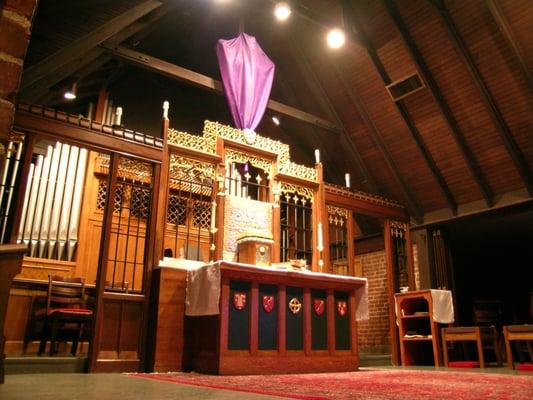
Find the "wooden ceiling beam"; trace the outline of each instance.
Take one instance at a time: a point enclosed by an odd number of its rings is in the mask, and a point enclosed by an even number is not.
[[[105,23],[90,33],[76,40],[72,41],[69,45],[62,48],[58,51],[26,69],[23,73],[23,78],[21,88],[26,89],[61,66],[74,60],[78,57],[97,46],[100,43],[110,38],[140,18],[146,15],[163,4],[159,1],[152,0],[148,0],[129,10]]]
[[[88,68],[94,71],[112,58],[108,55],[106,55],[103,49],[96,47],[97,42],[93,49],[86,52],[83,56],[75,58],[74,60],[61,66],[44,76],[36,82],[19,92],[19,96],[26,101],[31,102],[35,102],[46,97],[49,89],[67,77],[74,75],[79,78],[79,71]],[[134,22],[108,39],[112,43],[123,43],[127,38],[133,41],[137,41],[146,33],[147,29],[156,25],[155,23],[177,6],[175,3],[165,3],[165,4]]]
[[[419,205],[409,189],[407,184],[402,177],[400,173],[397,165],[387,147],[378,128],[377,128],[362,101],[348,83],[336,64],[331,63],[331,68],[336,77],[339,79],[345,91],[348,95],[352,103],[365,123],[373,140],[386,162],[405,200],[410,214],[414,217],[417,222],[421,223],[423,214]]]
[[[359,152],[355,146],[345,126],[336,111],[329,97],[318,76],[310,64],[302,48],[294,44],[293,41],[288,41],[289,51],[293,54],[293,58],[296,62],[297,67],[309,86],[314,98],[324,111],[343,129],[342,136],[345,138],[349,148],[348,150],[353,157],[354,165],[351,158],[350,162],[355,169],[359,171],[365,180],[364,184],[367,189],[376,194],[384,194],[378,188],[376,183],[366,166]]]
[[[443,176],[437,166],[427,146],[424,141],[422,136],[411,117],[407,108],[402,101],[397,101],[392,103],[394,103],[410,133],[420,153],[438,185],[440,190],[453,214],[457,214],[457,203]],[[351,15],[350,21],[352,25],[356,30],[385,86],[393,82],[381,61],[374,45],[364,31],[361,23],[354,16],[351,8],[348,2],[349,9],[345,10],[345,15]]]
[[[390,0],[383,0],[385,7],[399,32],[410,54],[411,58],[428,87],[431,95],[437,104],[461,153],[464,160],[488,207],[490,207],[494,204],[493,193],[482,171],[469,146],[459,125],[445,99],[440,88],[434,78],[419,49],[415,42],[394,1]]]
[[[529,86],[530,90],[533,90],[533,68],[528,63],[523,50],[516,38],[507,19],[504,14],[497,0],[485,0],[488,8],[495,22],[512,52],[515,57],[516,58]]]
[[[115,58],[121,59],[129,63],[154,72],[212,92],[223,95],[223,87],[221,82],[213,78],[185,68],[145,54],[127,48],[123,46],[118,46],[105,42],[99,46]],[[311,114],[273,100],[268,101],[267,108],[279,113],[338,134],[343,130],[333,123]]]
[[[489,90],[469,50],[452,18],[445,4],[442,0],[430,0],[443,21],[453,42],[456,49],[468,71],[493,122],[520,176],[529,194],[533,197],[533,174],[523,154],[517,144],[508,125],[505,120]]]

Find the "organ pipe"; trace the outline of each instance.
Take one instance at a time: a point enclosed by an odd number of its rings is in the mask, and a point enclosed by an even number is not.
[[[30,164],[28,183],[25,194],[20,228],[17,242],[29,245],[31,256],[72,260],[77,244],[80,214],[88,151],[77,147],[64,144],[57,142],[54,147],[48,146],[46,156],[39,155],[35,163]]]

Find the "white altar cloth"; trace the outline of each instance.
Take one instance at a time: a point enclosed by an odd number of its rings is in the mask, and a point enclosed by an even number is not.
[[[450,290],[446,290],[430,289],[430,293],[432,298],[433,309],[432,310],[433,320],[438,323],[449,324],[454,322],[454,310],[453,303],[452,294]],[[398,318],[399,314],[396,306],[397,302],[395,300],[395,309],[397,320],[397,324],[399,324]]]
[[[312,272],[304,269],[300,270],[288,270],[265,266],[258,266],[240,263],[223,261],[219,261],[208,264],[203,262],[171,258],[166,257],[159,263],[159,267],[166,267],[183,269],[187,271],[187,283],[185,304],[186,308],[185,313],[188,316],[193,316],[214,315],[219,314],[220,284],[220,266],[222,262],[231,265],[240,266],[259,271],[281,271],[296,275],[307,275],[327,277],[360,283],[364,280],[364,285],[356,291],[356,300],[357,304],[356,317],[357,320],[369,320],[368,301],[368,278],[342,276],[323,273]]]

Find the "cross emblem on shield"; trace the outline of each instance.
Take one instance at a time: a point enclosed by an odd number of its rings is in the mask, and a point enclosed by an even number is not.
[[[270,313],[274,308],[275,304],[275,300],[273,295],[264,295],[262,299],[262,304],[264,309],[266,313]]]
[[[233,304],[235,308],[235,309],[239,311],[244,309],[246,305],[246,293],[242,292],[234,292],[233,297]]]

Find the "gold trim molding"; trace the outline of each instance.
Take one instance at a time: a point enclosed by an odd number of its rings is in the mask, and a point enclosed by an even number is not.
[[[259,168],[269,175],[271,174],[272,161],[258,156],[250,155],[231,149],[226,149],[225,157],[226,163],[236,162],[239,163],[244,163],[248,162],[255,167]]]
[[[280,191],[282,193],[294,193],[307,199],[312,203],[314,199],[314,194],[312,189],[305,187],[284,182],[281,182]]]

